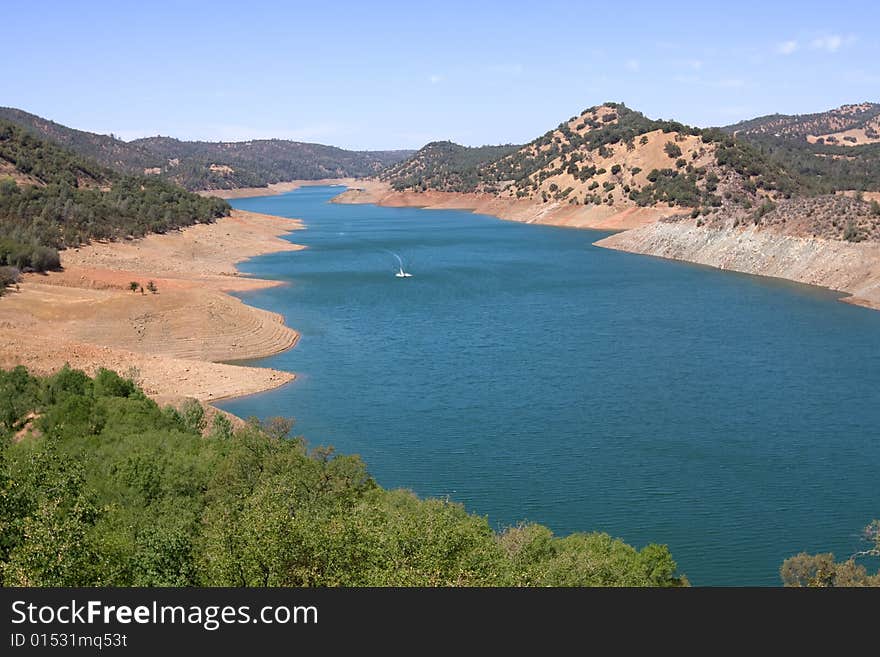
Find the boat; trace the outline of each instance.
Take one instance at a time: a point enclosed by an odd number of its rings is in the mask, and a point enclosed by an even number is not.
[[[401,258],[397,253],[391,252],[397,259],[399,264],[399,271],[395,273],[395,277],[402,278],[407,278],[414,276],[410,273],[405,271],[403,267],[403,262]]]

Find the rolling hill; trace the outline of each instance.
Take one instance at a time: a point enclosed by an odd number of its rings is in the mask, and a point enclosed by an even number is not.
[[[392,166],[379,175],[397,191],[450,191],[492,195],[502,199],[543,204],[549,208],[564,205],[579,207],[605,206],[616,209],[663,206],[668,209],[709,214],[731,206],[749,211],[767,198],[784,198],[805,190],[809,183],[766,157],[759,150],[718,130],[702,130],[671,121],[651,120],[619,103],[609,103],[583,111],[524,146],[483,147],[475,150],[445,142],[430,143],[405,162]]]
[[[783,138],[817,143],[838,144],[842,146],[851,146],[880,142],[880,104],[867,102],[856,104],[844,105],[838,108],[818,113],[799,115],[788,115],[776,114],[759,117],[725,127],[725,131],[738,135],[749,136],[770,135]]]
[[[122,174],[76,154],[11,123],[0,120],[0,268],[44,270],[58,266],[57,249],[81,244],[93,239],[113,239],[144,235],[149,232],[161,232],[197,223],[207,223],[229,213],[229,205],[222,200],[202,197],[160,178]],[[5,271],[0,286],[14,280],[18,273]]]
[[[740,140],[751,144],[762,151],[771,160],[809,181],[813,188],[826,193],[847,190],[880,191],[880,103],[860,103],[841,107],[820,113],[801,115],[769,115],[727,126],[723,130]]]
[[[111,135],[103,135],[74,129],[14,108],[0,108],[0,117],[78,154],[123,173],[154,176],[174,182],[190,190],[260,187],[276,182],[298,179],[314,179],[374,175],[386,167],[411,155],[413,151],[351,151],[325,145],[275,139],[240,142],[190,142],[159,136],[125,142]]]

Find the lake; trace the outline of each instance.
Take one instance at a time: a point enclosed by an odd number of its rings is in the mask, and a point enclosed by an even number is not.
[[[559,534],[600,529],[639,547],[652,542],[668,544],[680,570],[696,585],[778,585],[781,561],[797,552],[833,552],[841,559],[864,547],[860,531],[880,513],[880,312],[838,302],[839,294],[812,287],[603,249],[591,245],[607,233],[520,224],[465,212],[329,204],[341,187],[306,187],[285,195],[232,200],[235,208],[303,219],[308,227],[289,236],[307,250],[260,256],[241,265],[241,270],[288,284],[242,295],[247,303],[278,312],[303,336],[294,350],[249,363],[297,372],[296,382],[267,393],[223,402],[221,407],[242,417],[295,416],[295,431],[313,445],[334,445],[339,452],[361,454],[379,484],[455,500],[500,528],[525,520],[545,524]],[[398,254],[412,278],[397,278]]]

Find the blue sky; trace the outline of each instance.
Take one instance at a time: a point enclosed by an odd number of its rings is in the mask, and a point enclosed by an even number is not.
[[[22,0],[4,3],[2,21],[7,62],[0,87],[0,105],[18,107],[71,126],[130,138],[159,134],[191,139],[223,140],[280,137],[358,148],[416,148],[435,138],[473,144],[528,141],[585,108],[609,100],[622,101],[654,118],[672,118],[696,125],[718,125],[773,112],[806,113],[864,100],[880,101],[880,43],[874,2],[667,2],[444,1],[428,4],[417,2],[188,2],[30,2]]]

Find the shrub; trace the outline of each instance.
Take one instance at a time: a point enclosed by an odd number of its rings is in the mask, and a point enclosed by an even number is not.
[[[681,148],[675,143],[670,141],[665,143],[664,149],[665,153],[671,158],[674,159],[680,157],[682,154]]]

